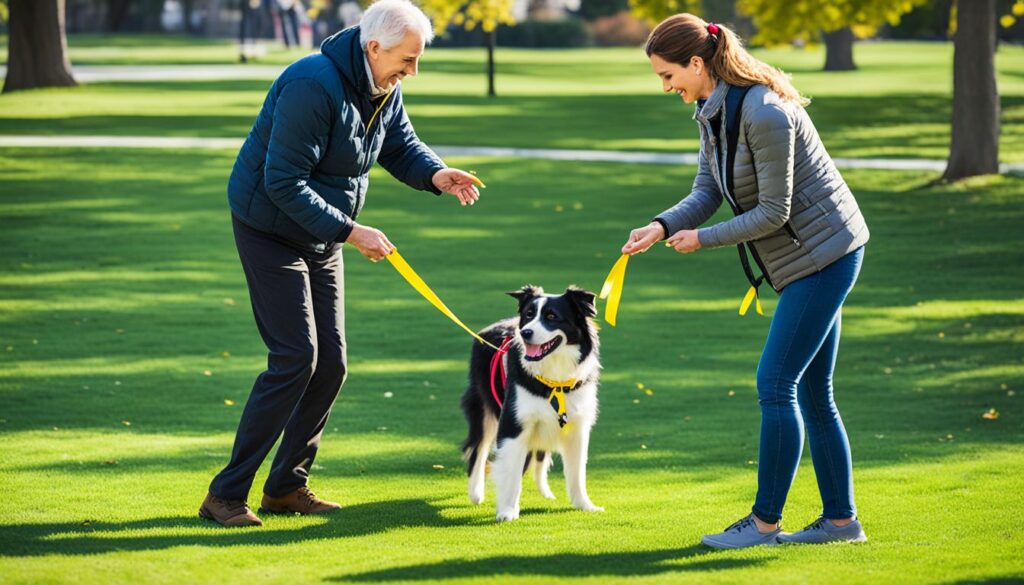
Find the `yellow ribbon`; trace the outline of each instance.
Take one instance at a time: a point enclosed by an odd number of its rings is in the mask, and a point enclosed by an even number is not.
[[[395,248],[386,258],[401,276],[418,292],[436,308],[463,329],[483,344],[498,350],[498,348],[481,337],[462,322],[441,300],[403,258]]]
[[[752,302],[756,300],[755,307],[758,314],[763,316],[764,314],[757,290],[755,287],[751,286],[751,287],[746,294],[739,308],[739,315],[744,316],[747,312]]]
[[[631,256],[623,254],[612,267],[602,287],[599,297],[601,299],[608,299],[605,308],[605,320],[614,327],[616,324],[617,312],[621,297],[625,273],[628,261]]]

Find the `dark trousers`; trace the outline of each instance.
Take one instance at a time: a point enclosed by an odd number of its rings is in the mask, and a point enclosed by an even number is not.
[[[347,359],[344,332],[343,289],[343,264],[340,244],[329,246],[324,254],[302,250],[243,224],[233,217],[235,241],[245,274],[257,326],[269,352],[267,369],[257,377],[241,417],[230,461],[211,483],[209,492],[224,499],[246,499],[257,471],[276,441],[283,435],[263,492],[277,498],[305,485],[333,404],[346,377]]]

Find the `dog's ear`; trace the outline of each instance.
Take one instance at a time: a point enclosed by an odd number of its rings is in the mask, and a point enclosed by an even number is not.
[[[526,285],[519,289],[505,294],[507,294],[517,299],[520,307],[530,300],[544,294],[543,288],[532,285]]]
[[[565,291],[564,296],[572,302],[585,317],[595,317],[597,313],[595,304],[596,294],[571,284]]]

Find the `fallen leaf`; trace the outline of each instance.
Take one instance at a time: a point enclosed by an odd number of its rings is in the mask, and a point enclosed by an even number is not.
[[[203,373],[204,376],[208,377],[212,377],[213,373],[211,370],[204,370]]]
[[[107,460],[102,463],[105,465],[117,465],[119,461],[115,460]]]
[[[646,450],[647,448],[646,444],[641,444],[640,447],[642,450]]]
[[[643,390],[645,386],[644,385],[643,383],[637,383],[636,386],[638,390]]]
[[[444,470],[445,468],[445,466],[440,464],[435,464],[431,467],[435,470]]]
[[[554,209],[555,211],[560,213],[564,211],[564,207],[561,205],[556,205]]]
[[[383,394],[384,398],[391,398],[394,396],[393,392],[389,391],[388,391]]]
[[[226,399],[223,401],[226,406],[233,406],[236,404],[235,401],[228,399]]]
[[[225,359],[229,359],[231,356],[230,352],[226,351],[224,351],[223,353],[222,351],[221,357]]]
[[[999,416],[999,412],[994,408],[990,408],[988,411],[982,414],[982,418],[988,420],[996,420]]]
[[[640,400],[638,399],[633,399],[633,403],[635,404],[639,404],[640,402]]]
[[[648,388],[646,388],[645,390],[644,388],[644,393],[648,396],[652,396],[653,394],[653,390]]]
[[[943,339],[945,336],[944,332],[939,331],[938,336],[941,339]]]
[[[227,306],[233,306],[237,303],[234,299],[230,298],[227,298],[223,299],[223,304]]]
[[[130,427],[132,423],[128,420],[121,420],[122,424],[127,427]]]
[[[730,390],[729,392],[728,390],[728,396],[732,397],[736,395],[736,393],[734,390]]]

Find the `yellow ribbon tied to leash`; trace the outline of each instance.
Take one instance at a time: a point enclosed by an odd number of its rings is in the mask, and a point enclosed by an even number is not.
[[[444,303],[425,282],[412,268],[399,253],[396,247],[386,258],[401,276],[418,292],[436,308],[460,327],[482,343],[498,351],[498,348],[481,337],[462,322]]]
[[[747,312],[752,302],[756,301],[755,304],[755,309],[758,315],[764,316],[764,314],[757,290],[755,287],[751,286],[741,303],[738,313],[740,316],[744,316]]]
[[[605,319],[613,328],[616,324],[616,321],[618,308],[621,298],[626,268],[630,257],[629,255],[623,254],[612,267],[602,287],[599,297],[601,299],[608,299],[605,308]]]

